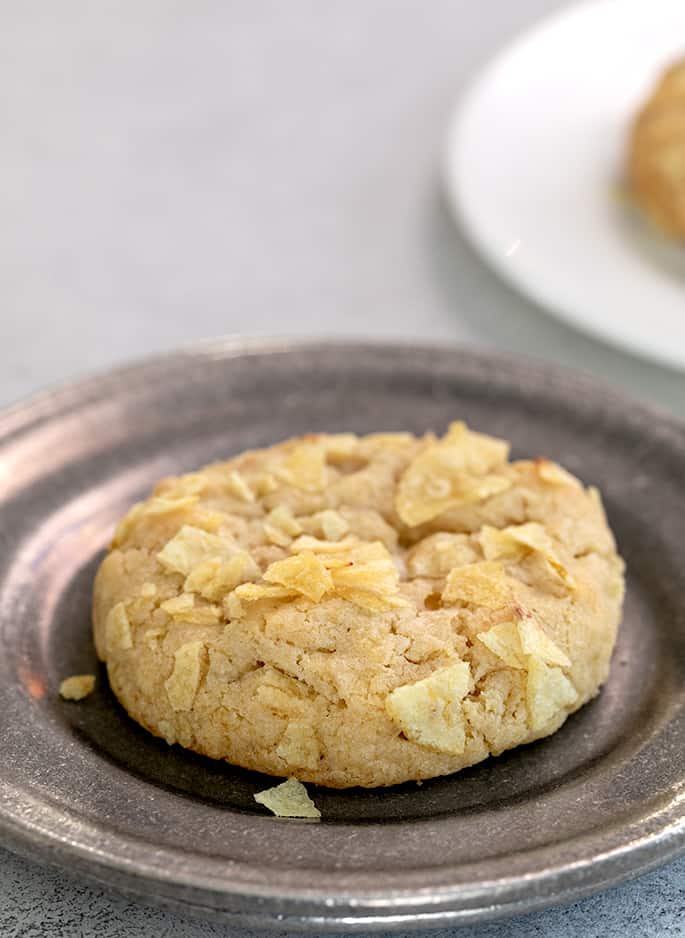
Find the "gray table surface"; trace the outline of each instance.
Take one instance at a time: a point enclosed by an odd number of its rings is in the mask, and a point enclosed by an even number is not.
[[[58,5],[28,0],[3,6],[0,22],[0,404],[61,380],[209,336],[228,333],[366,335],[480,344],[576,367],[684,415],[685,377],[601,346],[558,323],[504,286],[478,260],[454,228],[440,196],[439,163],[446,122],[468,76],[510,35],[560,5],[556,0],[430,0],[231,1],[127,0],[62,0]],[[0,934],[6,938],[84,936],[201,938],[229,934],[226,929],[132,903],[0,851]],[[685,935],[685,859],[570,907],[461,931],[468,938],[591,935]]]

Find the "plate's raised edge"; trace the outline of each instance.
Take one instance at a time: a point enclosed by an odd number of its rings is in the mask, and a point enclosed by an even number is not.
[[[394,356],[433,356],[439,358],[453,357],[455,364],[474,372],[474,368],[494,367],[514,377],[553,381],[556,387],[571,393],[599,394],[606,401],[654,425],[654,421],[685,438],[685,421],[659,405],[636,398],[601,381],[582,370],[549,363],[539,359],[466,344],[436,344],[409,337],[398,338],[339,336],[296,337],[226,335],[207,339],[158,354],[153,354],[125,364],[103,369],[60,382],[0,408],[0,444],[7,442],[15,433],[22,433],[45,421],[106,398],[113,391],[121,391],[123,383],[128,393],[158,382],[181,364],[303,352],[312,353],[334,351],[339,354],[372,353]]]
[[[682,854],[685,849],[685,819],[671,827],[663,841],[648,837],[634,845],[606,852],[588,861],[579,861],[548,870],[538,876],[481,881],[476,885],[408,891],[390,890],[361,894],[349,892],[336,896],[312,889],[286,893],[243,886],[212,893],[196,885],[179,884],[172,873],[162,880],[136,870],[134,861],[113,865],[88,852],[80,853],[75,844],[56,839],[54,843],[28,838],[6,824],[0,816],[0,831],[10,837],[2,842],[5,847],[30,860],[35,860],[74,875],[81,875],[94,885],[187,914],[253,928],[319,932],[393,931],[405,928],[422,929],[495,920],[558,906],[585,898],[645,873]]]
[[[481,67],[460,94],[449,121],[440,161],[443,185],[447,203],[456,222],[472,247],[502,280],[539,307],[572,328],[591,336],[614,348],[619,348],[641,361],[647,359],[679,372],[685,370],[685,357],[667,346],[663,347],[632,338],[604,326],[602,317],[579,315],[573,306],[560,301],[556,294],[519,275],[518,266],[506,262],[506,258],[495,251],[487,238],[482,236],[479,225],[475,223],[462,196],[460,157],[463,128],[474,101],[481,89],[507,60],[519,52],[520,47],[566,20],[586,13],[590,8],[616,4],[618,0],[585,0],[585,2],[570,4],[536,21],[533,25],[518,32]]]
[[[291,350],[295,341],[273,337],[245,337],[228,335],[208,339],[164,352],[148,355],[121,365],[96,370],[49,386],[0,408],[0,443],[14,433],[23,431],[35,424],[68,412],[75,407],[80,407],[102,399],[113,389],[120,390],[123,381],[128,389],[133,390],[140,385],[148,385],[162,379],[166,373],[183,362],[220,358],[226,360],[251,354],[268,354]]]

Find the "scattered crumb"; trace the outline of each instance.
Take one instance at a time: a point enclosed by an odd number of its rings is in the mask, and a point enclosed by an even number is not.
[[[62,681],[59,688],[59,693],[62,698],[66,700],[78,701],[86,697],[91,694],[95,686],[96,677],[91,674],[83,674],[81,675],[74,675]]]
[[[284,782],[274,787],[265,790],[254,795],[255,801],[266,807],[278,817],[291,818],[311,818],[320,819],[321,814],[309,796],[303,784],[292,776]]]

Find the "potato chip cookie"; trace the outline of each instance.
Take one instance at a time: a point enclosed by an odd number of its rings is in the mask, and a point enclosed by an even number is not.
[[[628,157],[628,172],[630,188],[641,209],[658,230],[667,235],[685,241],[685,58],[666,70],[639,113],[632,129]]]
[[[93,614],[95,642],[115,694],[135,720],[166,741],[254,770],[335,787],[388,785],[447,774],[556,731],[568,716],[595,695],[606,677],[621,610],[624,571],[598,495],[556,464],[543,460],[510,462],[508,444],[454,423],[443,438],[402,433],[309,435],[158,483],[151,498],[134,506],[122,520],[96,577]]]

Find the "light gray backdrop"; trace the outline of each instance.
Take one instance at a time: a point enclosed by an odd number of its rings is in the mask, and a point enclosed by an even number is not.
[[[550,319],[495,279],[456,233],[441,200],[438,166],[447,120],[466,79],[512,33],[561,5],[557,0],[289,0],[135,0],[23,1],[0,10],[0,404],[61,380],[208,336],[226,333],[367,335],[478,343],[578,367],[681,414],[685,412],[685,378],[596,344]],[[227,934],[224,929],[137,906],[0,852],[0,934],[5,938],[85,937],[203,938]],[[685,935],[684,860],[627,885],[571,907],[461,932],[467,938]]]

